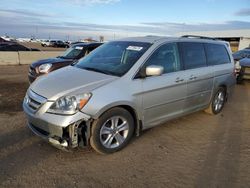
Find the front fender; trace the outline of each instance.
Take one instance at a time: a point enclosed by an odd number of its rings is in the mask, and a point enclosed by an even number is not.
[[[101,109],[100,109],[93,115],[92,116],[93,119],[98,119],[103,113],[112,108],[119,106],[128,106],[133,109],[139,119],[136,109],[136,106],[132,103],[128,101],[116,101],[118,102],[114,102],[102,107]]]

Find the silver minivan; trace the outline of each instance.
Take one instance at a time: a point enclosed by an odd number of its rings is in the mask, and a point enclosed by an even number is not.
[[[73,65],[56,71],[38,79],[29,87],[23,103],[23,108],[28,120],[28,125],[31,130],[55,146],[64,149],[69,149],[91,145],[95,150],[101,153],[112,153],[124,148],[129,142],[133,135],[139,135],[141,131],[161,124],[167,121],[202,109],[211,114],[218,114],[222,109],[235,84],[234,65],[229,44],[225,42],[205,37],[185,36],[177,38],[171,38],[151,36],[146,37],[128,38],[106,43]]]

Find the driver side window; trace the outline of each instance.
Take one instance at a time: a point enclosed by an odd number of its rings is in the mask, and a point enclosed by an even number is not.
[[[178,47],[176,43],[167,43],[169,44],[165,44],[158,48],[150,57],[145,64],[145,67],[152,65],[158,65],[163,67],[164,69],[163,74],[166,73],[175,72],[181,70],[180,58],[179,57]]]

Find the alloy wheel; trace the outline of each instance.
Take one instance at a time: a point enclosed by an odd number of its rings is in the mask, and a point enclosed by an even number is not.
[[[109,149],[118,147],[122,144],[123,144],[126,139],[128,136],[129,130],[129,126],[128,122],[124,117],[118,116],[113,116],[104,123],[101,128],[100,133],[100,138],[101,144],[105,147]]]

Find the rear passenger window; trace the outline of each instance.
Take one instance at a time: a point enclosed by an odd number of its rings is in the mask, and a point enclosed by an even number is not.
[[[207,66],[206,61],[206,57],[204,47],[202,43],[201,43],[183,42],[181,44],[180,42],[180,47],[182,55],[183,61],[184,61],[185,69],[190,69],[202,67]]]
[[[215,44],[205,44],[205,47],[207,56],[207,60],[209,65],[217,65],[221,64],[230,63],[230,59],[226,49],[224,46],[225,45]]]

